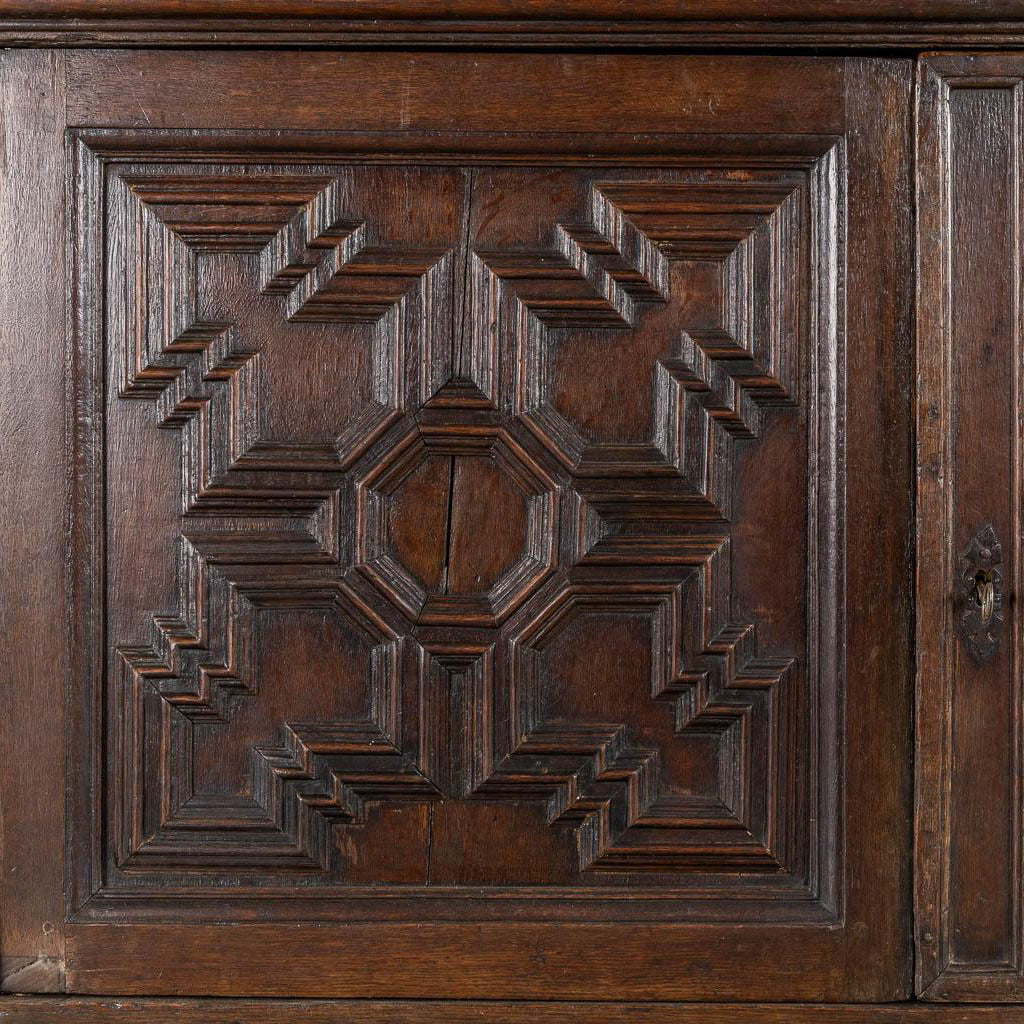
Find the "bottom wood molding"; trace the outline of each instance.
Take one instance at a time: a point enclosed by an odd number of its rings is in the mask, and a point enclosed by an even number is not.
[[[83,1024],[287,1024],[300,1020],[305,1024],[484,1024],[661,1024],[901,1024],[1024,1024],[1024,1006],[928,1005],[917,1003],[879,1005],[633,1003],[619,1002],[537,1002],[417,1000],[342,1000],[89,998],[14,996],[0,999],[0,1020],[5,1024],[46,1024],[68,1022]]]

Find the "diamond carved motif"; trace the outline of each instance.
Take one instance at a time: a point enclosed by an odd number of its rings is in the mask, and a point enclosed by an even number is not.
[[[184,510],[215,505],[249,469],[265,487],[271,473],[344,471],[410,408],[416,408],[442,387],[447,376],[448,342],[436,339],[434,309],[445,306],[450,253],[442,248],[399,248],[370,243],[368,225],[344,212],[344,194],[337,180],[318,176],[208,177],[183,180],[179,176],[113,179],[111,215],[125,236],[134,240],[138,251],[118,253],[124,262],[111,264],[111,285],[118,290],[123,308],[122,343],[113,347],[122,398],[157,399],[161,427],[181,428]],[[262,434],[263,359],[231,321],[205,319],[199,312],[198,262],[215,254],[249,255],[257,261],[260,292],[282,297],[282,316],[289,322],[363,324],[371,332],[372,386],[368,401],[331,443],[293,443],[269,440]],[[282,480],[280,490],[295,489]]]
[[[726,836],[729,850],[720,850],[713,861],[719,866],[780,870],[771,811],[764,805],[754,808],[751,798],[752,736],[778,737],[780,692],[794,659],[759,655],[753,626],[728,621],[728,539],[704,537],[679,544],[678,559],[697,568],[680,582],[578,582],[566,586],[533,617],[516,619],[509,641],[505,699],[512,713],[499,729],[492,748],[499,752],[482,788],[509,797],[541,794],[545,798],[549,822],[566,822],[576,829],[581,869],[672,870],[700,867],[708,862],[709,850],[683,842],[651,842],[652,837],[700,828]],[[582,721],[553,714],[546,708],[561,685],[559,670],[545,665],[545,649],[573,623],[586,616],[643,617],[650,644],[650,700],[664,704],[677,733],[708,731],[718,735],[723,765],[717,794],[673,795],[661,785],[662,756],[657,748],[639,742],[632,727],[620,721]]]
[[[120,648],[123,706],[132,710],[120,726],[120,742],[129,750],[144,742],[147,728],[157,727],[167,748],[185,747],[158,778],[159,794],[146,793],[142,778],[130,776],[125,787],[124,829],[119,837],[121,862],[124,867],[176,865],[182,862],[212,868],[328,870],[331,854],[331,823],[363,821],[365,801],[434,795],[436,788],[401,751],[400,726],[401,671],[404,640],[340,581],[317,588],[267,576],[266,570],[242,580],[230,580],[214,569],[187,542],[182,545],[182,618],[154,617],[152,645]],[[329,609],[360,636],[365,653],[366,718],[334,722],[289,722],[283,726],[280,744],[254,749],[250,797],[233,800],[229,806],[196,792],[191,751],[195,724],[227,721],[232,696],[254,694],[254,633],[260,609]],[[157,723],[146,723],[147,688],[163,701]],[[161,808],[158,821],[151,820],[154,800]]]
[[[799,267],[800,192],[794,184],[733,183],[716,185],[619,183],[591,186],[589,225],[557,225],[554,250],[474,253],[474,287],[480,336],[506,332],[514,339],[515,365],[512,410],[577,478],[656,476],[682,477],[686,492],[728,515],[732,440],[756,436],[760,407],[795,402],[798,391],[797,345],[799,308],[788,293]],[[649,306],[669,302],[670,264],[677,260],[712,264],[722,289],[718,326],[691,331],[680,325],[654,369],[654,414],[648,442],[616,444],[590,442],[553,402],[550,331],[571,328],[623,329],[636,326]],[[476,363],[478,387],[493,391],[492,351],[480,344]]]

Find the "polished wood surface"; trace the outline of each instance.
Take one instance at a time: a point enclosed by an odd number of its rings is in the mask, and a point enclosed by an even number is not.
[[[0,58],[0,301],[7,344],[0,393],[4,419],[0,727],[0,987],[0,1019],[16,1021],[310,1021],[967,1022],[1024,1022],[1022,872],[1024,729],[1019,706],[1021,54],[918,56],[923,49],[1024,48],[1024,3],[1014,0],[642,3],[506,0],[36,2],[8,0],[1,15]],[[1000,544],[997,646],[981,660],[964,635],[978,619],[963,554],[987,524]]]
[[[218,56],[206,52],[150,51],[139,55],[71,50],[67,54],[67,123],[77,127],[135,127],[148,130],[208,128],[292,132],[369,132],[364,152],[371,155],[382,131],[402,133],[392,146],[417,132],[438,133],[434,142],[416,138],[414,153],[435,148],[466,161],[487,162],[484,139],[469,153],[462,132],[525,132],[531,137],[503,139],[506,152],[519,147],[519,162],[528,162],[568,132],[588,133],[584,154],[620,153],[630,138],[649,133],[718,133],[725,157],[731,144],[758,145],[754,112],[771,134],[841,133],[844,123],[844,62],[801,57],[761,58],[731,55],[702,60],[667,56],[566,54],[555,58],[541,54],[482,54],[468,61],[460,54],[367,52],[270,54],[249,51]],[[301,140],[272,140],[255,137],[247,145],[267,150],[301,148]],[[656,162],[659,152],[648,139],[638,138],[635,156]],[[358,88],[359,103],[334,104],[324,98],[328,93],[351,99]],[[186,135],[165,144],[188,150]],[[730,132],[752,137],[730,142]],[[324,143],[310,140],[314,153]]]

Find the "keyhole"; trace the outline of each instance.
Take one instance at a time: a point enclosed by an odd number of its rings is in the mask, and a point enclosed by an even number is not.
[[[982,625],[987,626],[991,622],[994,611],[994,573],[990,570],[979,570],[975,575],[975,591],[974,598],[981,610]]]

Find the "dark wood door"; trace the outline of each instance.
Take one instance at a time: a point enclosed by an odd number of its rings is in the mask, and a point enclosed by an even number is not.
[[[32,780],[7,772],[8,814],[35,845],[6,849],[2,897],[30,896],[2,925],[22,977],[82,992],[512,998],[900,999],[910,987],[910,620],[909,63],[797,58],[75,52],[16,56],[6,64],[6,102],[20,139],[6,155],[14,178],[41,161],[43,180],[5,196],[4,215],[43,241],[16,246],[3,266],[4,308],[21,350],[5,389],[24,425],[13,452],[33,488],[4,496],[26,527],[8,544],[39,557],[56,591],[22,612],[24,689],[7,699],[6,731],[29,737],[48,792],[67,767],[68,812],[29,797]],[[61,358],[67,321],[70,553],[50,541],[61,504]],[[5,584],[9,596],[36,571],[25,561]],[[57,657],[66,604],[71,642]]]
[[[918,778],[916,892],[919,991],[928,999],[1024,1000],[1021,839],[1024,828],[1021,668],[1021,345],[1020,341],[1021,93],[1024,88],[1024,60],[1020,55],[932,58],[922,64],[919,193],[921,265],[918,340],[920,391],[918,406]]]

